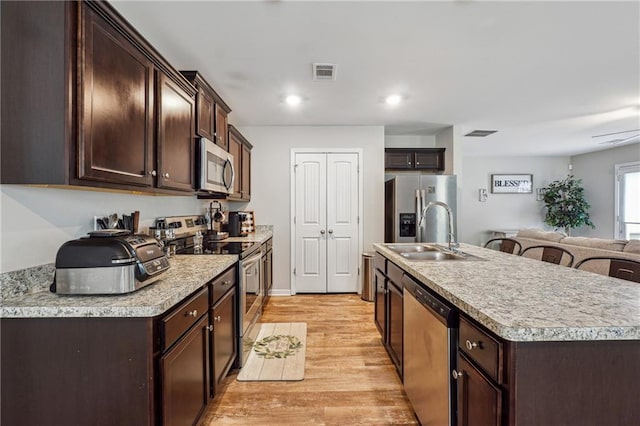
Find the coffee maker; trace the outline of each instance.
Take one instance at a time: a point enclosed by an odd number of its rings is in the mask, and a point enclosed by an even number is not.
[[[228,231],[230,236],[238,237],[247,235],[247,231],[242,226],[244,221],[246,221],[247,215],[245,212],[235,211],[237,212],[228,212]]]

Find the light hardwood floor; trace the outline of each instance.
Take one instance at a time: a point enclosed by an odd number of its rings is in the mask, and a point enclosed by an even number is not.
[[[263,322],[307,322],[307,338],[305,380],[298,382],[236,382],[237,370],[231,372],[224,382],[222,391],[210,405],[204,416],[203,425],[379,425],[396,425],[417,424],[413,411],[403,391],[401,382],[381,342],[380,336],[373,322],[373,303],[363,301],[356,295],[304,295],[288,297],[272,297],[263,315]]]

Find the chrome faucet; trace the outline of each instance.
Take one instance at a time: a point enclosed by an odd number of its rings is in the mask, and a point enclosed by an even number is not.
[[[455,236],[453,226],[453,214],[451,209],[446,203],[438,201],[430,201],[425,207],[422,211],[418,226],[419,227],[421,226],[424,220],[427,210],[433,206],[440,206],[444,208],[447,212],[449,224],[448,243],[448,247],[451,252],[456,252],[459,246],[459,245],[455,240]]]

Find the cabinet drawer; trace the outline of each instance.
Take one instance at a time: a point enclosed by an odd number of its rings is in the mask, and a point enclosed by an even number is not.
[[[403,288],[402,282],[403,270],[401,269],[391,262],[387,262],[387,275],[391,281],[393,281],[396,286],[397,287],[401,289]]]
[[[376,252],[374,256],[374,268],[379,270],[383,273],[386,274],[386,260],[383,256]]]
[[[212,283],[211,296],[210,305],[214,305],[231,288],[235,285],[236,281],[236,268],[237,267],[233,266],[215,279]]]
[[[162,338],[162,351],[166,350],[203,315],[208,312],[208,288],[204,288],[195,294],[182,303],[162,320],[160,324],[161,329],[160,331]]]
[[[502,357],[503,349],[501,343],[465,319],[461,317],[459,329],[459,349],[463,352],[482,369],[486,374],[499,383],[503,383],[502,374]]]

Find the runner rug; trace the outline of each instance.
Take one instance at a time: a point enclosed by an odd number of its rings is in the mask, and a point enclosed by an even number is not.
[[[306,339],[306,323],[263,323],[252,348],[246,364],[241,370],[237,377],[237,381],[299,381],[304,379]]]

